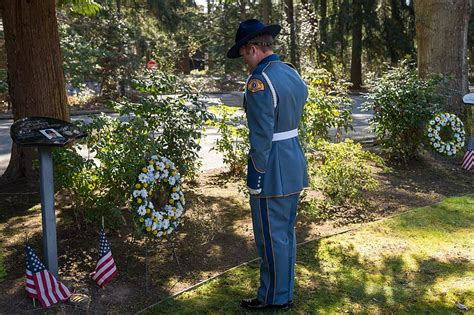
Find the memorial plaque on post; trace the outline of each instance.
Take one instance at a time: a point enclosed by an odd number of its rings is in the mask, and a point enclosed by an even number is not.
[[[12,126],[10,132],[11,137],[16,144],[20,146],[38,146],[40,173],[40,190],[42,210],[43,246],[46,266],[53,275],[58,276],[57,246],[56,233],[56,221],[54,209],[54,195],[53,164],[52,160],[51,147],[61,147],[72,143],[77,139],[85,137],[87,134],[78,127],[69,122],[47,117],[28,117],[16,121]]]

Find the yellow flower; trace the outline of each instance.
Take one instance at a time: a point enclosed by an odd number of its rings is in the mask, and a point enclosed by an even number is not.
[[[151,160],[149,160],[148,163],[149,165],[153,165],[155,163]]]
[[[136,189],[140,189],[141,188],[141,184],[140,183],[136,183],[135,186]]]
[[[141,198],[137,198],[137,203],[140,204],[142,203],[142,199]]]
[[[173,177],[176,173],[176,170],[175,170],[171,173],[172,175]]]
[[[155,231],[154,229],[153,234],[157,235],[158,231],[156,229]]]
[[[147,229],[146,230],[149,232],[151,231],[151,227],[149,226],[145,228]]]
[[[173,204],[174,202],[174,200],[170,198],[169,201],[170,204]]]
[[[150,196],[152,196],[152,191],[149,191],[148,194]]]
[[[144,222],[144,218],[140,218],[139,220],[140,222]]]
[[[167,235],[167,231],[163,231],[163,236]]]
[[[146,213],[149,214],[150,214],[151,210],[148,208],[147,207]]]
[[[143,184],[144,188],[147,188],[149,186],[147,185],[149,184],[145,183]]]
[[[175,188],[174,186],[172,189],[172,192],[176,192],[177,190],[176,186]]]
[[[142,172],[146,173],[148,170],[145,166],[143,169],[142,167]]]
[[[158,222],[158,218],[155,217],[153,220],[154,222]]]
[[[170,166],[167,162],[165,165],[166,170],[167,169],[171,167]]]

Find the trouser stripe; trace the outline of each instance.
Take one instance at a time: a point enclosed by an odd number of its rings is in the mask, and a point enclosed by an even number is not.
[[[269,272],[269,279],[268,288],[265,304],[274,304],[275,283],[276,281],[275,265],[273,253],[273,249],[271,237],[270,226],[268,211],[267,198],[260,198],[260,205],[261,217],[263,229],[263,235],[265,246],[265,252],[268,264]]]

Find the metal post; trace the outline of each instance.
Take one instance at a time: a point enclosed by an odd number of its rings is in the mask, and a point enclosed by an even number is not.
[[[54,191],[53,168],[51,149],[50,147],[38,147],[40,172],[40,189],[42,212],[43,245],[45,263],[48,270],[56,277],[58,277],[57,241],[56,234],[56,222],[54,204]]]

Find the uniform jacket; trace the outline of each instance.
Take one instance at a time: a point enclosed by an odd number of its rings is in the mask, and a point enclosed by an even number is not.
[[[258,188],[262,189],[257,197],[276,197],[290,195],[299,192],[308,185],[308,178],[305,158],[299,140],[297,136],[285,140],[273,141],[275,134],[297,130],[308,95],[307,86],[294,68],[290,65],[282,62],[277,54],[272,54],[261,61],[249,77],[246,84],[244,105],[246,112],[249,130],[250,146],[247,182],[249,187],[258,180]]]

